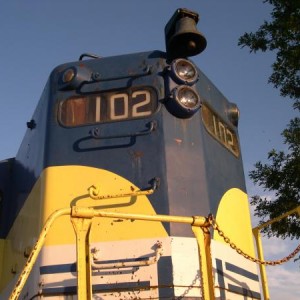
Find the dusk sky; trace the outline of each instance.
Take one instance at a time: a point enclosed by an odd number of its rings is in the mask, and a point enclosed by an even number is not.
[[[271,72],[271,66],[276,53],[264,53],[250,54],[248,49],[238,47],[238,39],[244,32],[255,31],[270,15],[270,6],[261,0],[228,0],[224,1],[214,0],[205,1],[197,0],[128,0],[124,1],[110,0],[55,0],[43,1],[33,0],[21,1],[0,1],[0,63],[1,67],[0,76],[1,103],[0,116],[0,135],[2,140],[0,150],[0,160],[15,156],[26,129],[26,123],[31,117],[51,70],[59,64],[77,60],[82,53],[94,53],[101,56],[108,56],[152,50],[160,50],[165,51],[164,26],[177,8],[184,7],[200,13],[200,20],[197,27],[205,35],[208,44],[205,51],[192,59],[229,100],[237,104],[240,110],[239,133],[248,192],[249,196],[259,193],[270,196],[251,183],[247,175],[257,160],[266,161],[268,151],[272,149],[285,149],[280,133],[296,113],[292,108],[292,101],[281,97],[278,90],[267,82]],[[268,272],[271,296],[271,300],[287,299],[291,300],[300,299],[300,272],[299,263],[291,262],[279,267],[268,267]],[[298,243],[294,241],[264,239],[268,259],[279,259],[293,251]]]

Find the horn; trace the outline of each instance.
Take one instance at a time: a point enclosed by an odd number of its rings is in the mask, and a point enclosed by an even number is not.
[[[165,28],[165,32],[166,46],[167,56],[171,59],[182,57],[194,56],[202,52],[206,47],[207,43],[205,37],[197,30],[196,25],[198,23],[199,17],[197,13],[190,11],[186,9],[178,9],[167,24]]]

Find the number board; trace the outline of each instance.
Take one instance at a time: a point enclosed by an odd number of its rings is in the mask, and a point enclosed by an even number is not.
[[[101,123],[141,118],[147,117],[151,115],[156,111],[158,104],[156,93],[152,88],[144,88],[137,90],[130,90],[97,94],[73,97],[66,100],[61,103],[59,109],[59,121],[64,126],[70,127],[96,123]]]
[[[224,146],[237,157],[239,156],[239,148],[238,139],[236,134],[234,130],[230,128],[228,124],[219,117],[207,104],[203,103],[201,109],[203,122],[208,132],[219,142]]]

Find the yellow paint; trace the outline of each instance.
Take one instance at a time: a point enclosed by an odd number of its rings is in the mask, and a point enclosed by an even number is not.
[[[202,228],[198,226],[192,226],[192,230],[197,240],[198,247],[199,263],[199,270],[201,270],[201,284],[200,289],[201,287],[202,295],[203,299],[215,300],[214,287],[213,273],[211,253],[211,242],[210,231],[206,228]]]
[[[53,212],[59,209],[73,206],[88,207],[93,207],[110,212],[134,214],[156,215],[154,210],[147,196],[115,198],[96,200],[90,198],[88,189],[94,185],[99,186],[99,193],[105,195],[112,195],[127,194],[131,191],[140,189],[126,179],[109,171],[83,166],[60,166],[46,168],[37,182],[20,212],[6,240],[0,240],[0,260],[3,255],[3,267],[1,271],[0,291],[12,278],[11,268],[17,265],[17,272],[21,270],[25,262],[24,251],[27,247],[32,247],[44,223]],[[254,252],[249,208],[247,195],[239,189],[231,189],[224,194],[219,205],[216,217],[217,222],[226,235],[244,251],[253,256]],[[136,221],[97,217],[92,220],[90,242],[121,240],[131,240],[164,237],[168,236],[161,222],[156,222],[137,220]],[[52,227],[44,245],[75,244],[75,235],[69,216],[62,216]],[[223,242],[225,241],[215,232],[214,239]]]
[[[42,198],[41,189],[41,178],[36,183],[31,192],[13,225],[3,245],[3,263],[0,275],[0,292],[15,275],[12,270],[19,272],[21,271],[26,261],[26,257],[24,257],[24,251],[32,248],[38,237],[41,226],[41,196]]]
[[[0,239],[0,281],[2,280],[1,277],[2,277],[1,275],[3,271],[3,263],[4,251],[5,241],[4,239]]]
[[[16,267],[17,272],[21,271],[26,261],[24,254],[25,249],[30,249],[36,241],[43,225],[47,219],[55,210],[73,206],[95,206],[108,211],[127,213],[136,213],[154,215],[156,214],[148,198],[144,196],[119,198],[115,199],[94,200],[90,198],[88,188],[94,185],[99,185],[102,195],[111,195],[129,193],[134,189],[140,189],[127,180],[114,173],[104,170],[82,166],[61,166],[46,168],[37,181],[13,225],[5,241],[0,239],[0,260],[3,255],[3,263],[0,267],[0,292],[15,275],[10,270]],[[137,239],[160,237],[166,237],[167,233],[162,224],[158,222],[142,221],[121,221],[114,219],[105,219],[95,218],[93,221],[91,235],[91,241],[103,241]],[[47,237],[45,245],[71,244],[75,242],[75,235],[69,216],[62,216],[52,227]]]
[[[268,286],[268,283],[266,269],[266,265],[262,264],[259,264],[260,273],[261,281],[261,285],[264,298],[262,299],[269,300],[270,298]],[[254,228],[253,231],[254,236],[255,238],[257,250],[258,259],[264,261],[264,259],[262,243],[260,232],[258,228]]]
[[[155,215],[156,214],[150,202],[146,196],[130,197],[111,199],[92,200],[89,196],[88,189],[93,185],[98,185],[100,188],[100,194],[107,195],[114,195],[123,193],[129,193],[134,189],[139,189],[126,179],[113,173],[108,171],[89,167],[79,166],[64,166],[60,167],[51,167],[46,169],[43,174],[45,187],[44,201],[45,205],[43,211],[45,221],[50,214],[56,209],[73,206],[94,206],[108,211],[128,213],[135,213]],[[158,237],[166,237],[167,233],[161,223],[151,223],[143,221],[123,221],[112,219],[95,218],[92,225],[91,236],[91,241],[106,241],[119,240],[138,239]],[[68,217],[62,217],[53,227],[46,241],[46,245],[66,244],[75,243],[75,238],[74,231]]]
[[[249,205],[247,194],[236,188],[234,188],[227,191],[222,198],[219,205],[216,217],[216,220],[220,228],[224,233],[233,242],[246,253],[252,256],[255,256],[255,251],[254,251],[252,230]],[[220,241],[225,243],[223,238],[219,236],[218,232],[214,232],[214,240]]]
[[[87,218],[71,218],[74,229],[76,233],[77,259],[77,295],[78,299],[83,299],[92,300],[92,275],[90,262],[90,258],[91,254],[88,246],[89,244],[89,233],[91,226],[92,222],[91,218],[85,217]]]

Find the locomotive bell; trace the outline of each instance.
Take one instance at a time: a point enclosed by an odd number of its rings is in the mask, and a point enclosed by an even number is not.
[[[165,33],[166,49],[168,58],[172,59],[182,57],[187,57],[196,55],[202,52],[206,47],[207,43],[205,37],[197,30],[196,25],[199,20],[199,16],[197,13],[190,11],[186,9],[178,9],[171,18],[167,24],[165,28]]]

